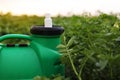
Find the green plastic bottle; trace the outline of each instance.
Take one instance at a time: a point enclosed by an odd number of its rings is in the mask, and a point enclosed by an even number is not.
[[[64,65],[62,64],[61,63],[60,59],[62,55],[59,53],[56,47],[56,46],[60,44],[60,36],[63,32],[65,30],[61,27],[57,26],[49,27],[39,26],[36,26],[32,27],[30,31],[31,31],[32,35],[31,36],[27,35],[17,34],[8,34],[0,37],[0,42],[5,40],[8,39],[14,38],[19,39],[25,39],[29,41],[29,44],[0,44],[0,80],[34,80],[32,79],[36,76],[44,76],[49,77],[53,76],[57,74],[64,76]]]

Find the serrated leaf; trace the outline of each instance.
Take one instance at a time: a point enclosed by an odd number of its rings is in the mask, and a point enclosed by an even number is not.
[[[68,47],[69,47],[73,44],[75,37],[74,36],[68,41],[67,46]]]

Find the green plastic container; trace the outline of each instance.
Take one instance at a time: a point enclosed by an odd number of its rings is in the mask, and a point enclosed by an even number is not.
[[[17,34],[11,34],[5,35],[0,37],[0,42],[5,40],[8,39],[14,38],[19,39],[24,39],[29,40],[29,44],[0,44],[0,80],[31,80],[36,76],[44,76],[49,77],[53,76],[57,74],[64,76],[64,65],[62,64],[61,63],[60,59],[62,55],[60,54],[56,48],[57,45],[60,44],[60,36],[63,32],[64,31],[63,28],[59,27],[46,28],[41,26],[36,26],[31,29],[32,36],[27,35]]]

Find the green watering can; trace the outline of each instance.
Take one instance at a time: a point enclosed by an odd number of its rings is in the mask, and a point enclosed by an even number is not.
[[[57,74],[64,76],[64,65],[62,64],[61,63],[60,59],[62,55],[57,51],[56,46],[60,44],[60,36],[63,32],[65,30],[61,27],[56,26],[52,27],[35,26],[33,27],[32,27],[30,31],[31,31],[32,35],[31,36],[27,35],[17,34],[8,34],[0,37],[0,42],[5,40],[8,39],[15,38],[20,39],[24,39],[29,41],[29,44],[0,44],[0,80],[34,80],[32,79],[36,76],[44,76],[49,77],[53,76]]]

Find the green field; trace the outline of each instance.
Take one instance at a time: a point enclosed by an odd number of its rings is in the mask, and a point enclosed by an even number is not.
[[[101,14],[98,16],[89,16],[85,15],[77,16],[74,15],[70,17],[61,17],[63,16],[52,17],[54,26],[55,25],[59,25],[63,27],[64,27],[65,31],[61,37],[62,42],[63,43],[58,46],[60,52],[64,55],[62,59],[62,61],[66,66],[65,72],[66,76],[65,79],[61,79],[61,77],[58,77],[54,80],[120,80],[120,19],[116,17],[116,15]],[[20,16],[14,16],[9,13],[5,14],[0,14],[0,34],[1,36],[7,34],[16,33],[21,34],[25,34],[30,35],[29,29],[30,31],[31,26],[38,25],[43,25],[44,17],[40,17],[35,15],[33,16],[22,15]],[[16,41],[10,40],[8,41],[6,41],[4,42],[21,43],[25,41],[19,40],[14,40]]]

